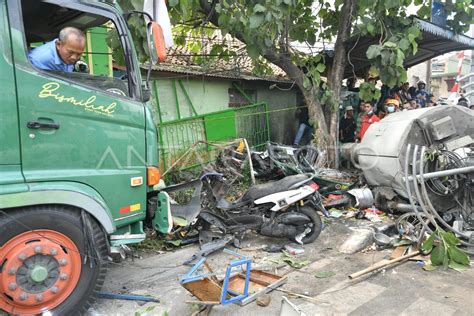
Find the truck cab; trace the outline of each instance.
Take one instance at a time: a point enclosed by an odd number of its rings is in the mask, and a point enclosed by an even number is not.
[[[159,182],[157,139],[157,133],[147,102],[149,97],[141,76],[140,67],[125,15],[113,1],[0,0],[0,159],[0,282],[0,310],[15,314],[39,314],[47,311],[59,314],[85,312],[94,300],[94,295],[103,283],[110,250],[124,244],[138,242],[144,239],[143,220],[154,218],[155,225],[161,232],[168,232],[171,226],[165,200],[160,204],[159,194],[152,188]],[[58,39],[58,34],[63,28],[72,26],[83,31],[86,37],[86,48],[76,72],[65,72],[40,69],[32,64],[29,57],[30,52],[40,46]],[[150,22],[146,28],[149,39],[150,57],[157,54],[156,47],[161,41],[158,24]],[[119,41],[124,64],[118,65],[109,57],[98,62],[91,57],[112,54],[109,44],[111,40]],[[102,44],[92,43],[93,34],[104,34]]]

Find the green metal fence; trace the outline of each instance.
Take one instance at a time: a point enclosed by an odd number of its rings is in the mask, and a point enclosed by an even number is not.
[[[157,125],[159,136],[160,163],[163,170],[167,169],[178,159],[192,146],[199,141],[205,141],[214,142],[230,140],[238,138],[246,138],[250,147],[257,148],[265,144],[269,139],[270,132],[269,125],[268,107],[266,103],[259,103],[244,107],[209,113],[188,118],[161,123]],[[200,146],[194,154],[189,156],[180,164],[178,169],[188,168],[198,164],[208,162],[213,156],[213,149],[209,146]]]

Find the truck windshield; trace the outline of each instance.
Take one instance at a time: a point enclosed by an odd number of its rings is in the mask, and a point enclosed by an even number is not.
[[[51,72],[73,81],[125,97],[130,97],[128,69],[122,59],[124,55],[115,24],[108,18],[95,14],[39,1],[22,0],[22,7],[26,44],[30,61],[33,67],[45,71]]]

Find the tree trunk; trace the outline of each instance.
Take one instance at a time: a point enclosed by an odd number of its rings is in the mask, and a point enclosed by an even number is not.
[[[305,75],[302,69],[297,66],[292,62],[291,55],[284,52],[280,54],[275,47],[264,52],[263,57],[270,62],[280,67],[284,71],[285,71],[289,78],[294,81],[301,91],[303,95],[309,111],[309,117],[314,123],[317,145],[322,149],[327,150],[328,139],[329,135],[329,128],[325,119],[324,111],[316,96],[320,87],[312,87],[312,89],[308,90],[304,88],[303,82]],[[218,27],[219,27],[218,16],[210,3],[206,0],[199,0],[202,11],[206,14],[208,21]],[[231,32],[232,35],[244,43],[245,41],[239,32]]]
[[[355,13],[357,0],[345,0],[341,11],[341,15],[336,42],[335,42],[333,63],[331,69],[331,74],[328,82],[329,86],[333,92],[336,104],[339,104],[342,85],[342,81],[344,78],[344,72],[347,60],[346,61],[347,52],[344,44],[350,37],[351,26]],[[330,144],[331,150],[329,150],[329,161],[334,165],[336,161],[336,150],[337,152],[336,144],[338,133],[337,127],[338,125],[338,109],[331,109],[330,113],[329,128],[329,136],[328,143]]]

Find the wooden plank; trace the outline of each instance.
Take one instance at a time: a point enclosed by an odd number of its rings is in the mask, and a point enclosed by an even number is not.
[[[220,301],[221,296],[222,288],[219,284],[208,278],[197,281],[186,283],[181,285],[185,288],[193,295],[202,301]]]
[[[287,282],[287,277],[281,277],[279,280],[262,289],[259,291],[252,294],[248,294],[250,295],[238,303],[240,304],[238,305],[244,306],[252,302],[258,298],[259,296],[270,292],[279,287]]]
[[[260,295],[265,294],[287,282],[287,278],[259,270],[252,270],[250,275],[249,286],[249,296],[238,303],[239,305],[243,306],[257,299]],[[239,274],[232,277],[229,283],[229,289],[238,293],[243,293],[244,288],[245,284],[245,274]]]
[[[264,282],[270,283],[270,284],[281,279],[281,276],[265,271],[259,270],[254,270],[253,272],[252,270],[251,276],[255,277]]]
[[[398,246],[398,247],[394,249],[392,253],[390,258],[393,259],[400,258],[398,257],[404,256],[408,248],[408,246]]]
[[[414,252],[391,260],[382,260],[379,262],[367,268],[357,272],[350,275],[349,276],[350,279],[353,279],[385,267],[408,259],[412,257],[414,257],[420,254],[419,250]]]
[[[245,285],[245,277],[243,277],[243,278],[239,275],[230,280],[228,287],[231,290],[237,293],[242,294],[243,294]],[[266,287],[266,285],[262,285],[258,283],[252,282],[250,279],[249,286],[249,293],[254,293]]]

